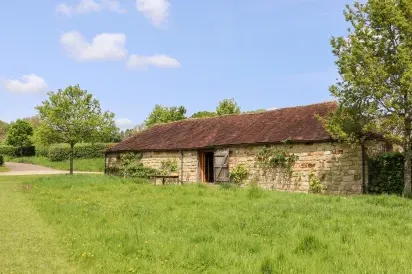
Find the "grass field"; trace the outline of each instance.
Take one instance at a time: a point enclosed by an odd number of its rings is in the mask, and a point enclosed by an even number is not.
[[[408,273],[412,267],[412,201],[396,197],[382,196],[334,197],[263,191],[255,188],[241,189],[199,185],[157,187],[111,177],[79,175],[38,178],[0,178],[0,212],[6,221],[0,223],[1,241],[6,242],[0,244],[0,258],[6,258],[0,265],[0,272],[27,272],[28,267],[50,266],[53,271],[63,272],[114,273],[340,273]]]
[[[69,160],[59,162],[55,162],[51,161],[46,157],[21,157],[19,158],[7,158],[6,160],[10,162],[21,163],[26,163],[38,165],[52,168],[60,170],[69,170]],[[96,158],[94,159],[74,159],[74,170],[77,171],[104,172],[104,158]]]
[[[4,166],[0,166],[0,172],[6,172],[10,170],[8,168]]]

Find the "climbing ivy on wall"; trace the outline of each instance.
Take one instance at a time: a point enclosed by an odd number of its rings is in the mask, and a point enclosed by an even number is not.
[[[298,156],[292,153],[287,152],[284,150],[273,147],[264,146],[258,153],[256,157],[256,161],[261,168],[265,171],[276,169],[284,169],[285,173],[291,176],[293,172],[293,166],[299,158]]]

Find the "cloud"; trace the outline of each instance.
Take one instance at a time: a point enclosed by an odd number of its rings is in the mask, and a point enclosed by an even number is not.
[[[146,68],[150,66],[156,67],[159,68],[178,68],[182,67],[178,60],[175,59],[166,55],[141,56],[139,55],[131,55],[127,63],[127,67],[130,69],[139,69]]]
[[[16,93],[39,93],[47,91],[48,87],[47,83],[45,81],[42,77],[40,77],[35,74],[29,74],[27,75],[23,75],[19,80],[15,79],[5,80],[4,82],[4,86],[8,91]]]
[[[56,13],[69,17],[76,14],[85,14],[93,12],[97,13],[98,12],[107,11],[119,13],[124,13],[127,11],[122,8],[118,0],[99,0],[101,1],[95,0],[80,0],[76,5],[72,6],[65,4],[59,4],[56,8]]]
[[[126,118],[120,118],[122,119],[118,119],[114,122],[116,122],[116,126],[121,129],[129,129],[134,127],[132,126],[134,126],[132,121]]]
[[[78,61],[107,60],[120,60],[126,58],[128,53],[125,47],[126,35],[119,33],[103,33],[95,36],[90,44],[81,33],[76,31],[72,31],[63,34],[60,39],[60,42],[70,58],[74,58]]]
[[[136,7],[138,11],[144,14],[147,18],[151,19],[152,23],[156,26],[160,26],[167,21],[169,14],[170,5],[169,0],[136,0]]]

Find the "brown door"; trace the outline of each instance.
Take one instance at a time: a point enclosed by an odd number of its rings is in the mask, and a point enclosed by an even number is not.
[[[219,183],[220,182],[228,182],[230,181],[229,172],[229,150],[227,149],[223,149],[219,150],[216,150],[214,154],[214,170],[215,182]]]

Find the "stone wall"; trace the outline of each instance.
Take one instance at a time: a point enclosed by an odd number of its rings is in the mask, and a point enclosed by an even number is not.
[[[141,161],[144,166],[156,169],[160,169],[163,162],[169,159],[176,160],[178,164],[178,170],[176,175],[179,175],[179,182],[182,178],[181,159],[181,155],[180,151],[174,151],[170,152],[146,152],[142,153],[142,159]],[[197,151],[183,151],[183,182],[197,182],[199,173],[198,168],[198,156]],[[119,158],[119,154],[115,153],[116,154],[108,154],[108,166],[113,165]]]
[[[320,181],[324,188],[324,193],[337,194],[350,194],[361,193],[362,189],[362,162],[361,149],[352,147],[345,144],[328,142],[330,143],[297,144],[287,145],[275,145],[276,149],[283,150],[299,157],[293,166],[291,175],[287,174],[281,169],[275,169],[268,171],[261,168],[256,161],[256,155],[264,147],[260,146],[234,146],[230,147],[229,168],[231,169],[240,164],[246,165],[250,175],[244,184],[256,183],[260,186],[266,189],[303,192],[310,192],[311,174]],[[190,182],[198,182],[200,173],[198,153],[195,149],[191,151],[184,151],[183,164],[183,180],[185,183]],[[178,173],[182,179],[181,168],[181,153],[177,151],[175,152],[147,152],[143,153],[142,163],[147,167],[159,169],[163,160],[172,159],[177,160],[179,168]],[[109,164],[116,160],[117,154],[108,155]]]
[[[266,189],[274,189],[288,191],[309,192],[310,189],[311,175],[320,181],[323,186],[326,193],[337,194],[348,194],[361,193],[362,189],[362,161],[361,150],[358,148],[353,148],[348,145],[337,143],[316,143],[312,144],[276,145],[276,149],[283,150],[299,157],[293,166],[291,175],[287,174],[284,169],[278,168],[272,169],[268,171],[260,167],[256,161],[256,155],[263,147],[245,147],[231,148],[230,161],[230,169],[242,163],[248,168],[250,174],[246,183],[256,183]]]

